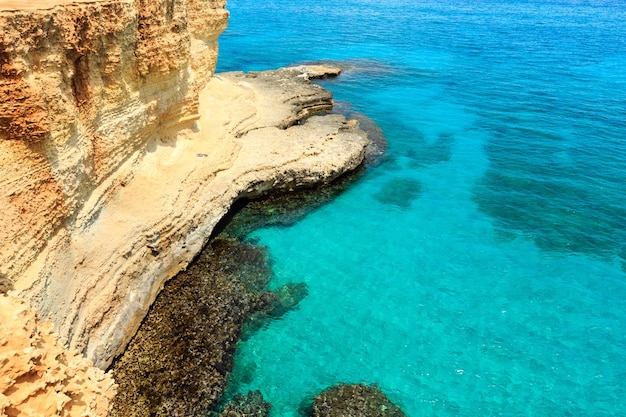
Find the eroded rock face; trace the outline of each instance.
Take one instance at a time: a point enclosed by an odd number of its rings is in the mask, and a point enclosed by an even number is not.
[[[74,221],[81,209],[97,188],[129,158],[134,158],[158,132],[176,131],[198,118],[198,94],[214,71],[217,55],[217,38],[226,26],[228,14],[224,8],[225,0],[109,0],[58,5],[65,2],[35,2],[39,8],[19,9],[19,2],[0,1],[0,121],[0,203],[4,209],[0,222],[0,272],[14,280],[31,264],[51,238]],[[110,187],[100,191],[103,202],[110,197]]]
[[[25,301],[14,295],[0,295],[0,416],[89,416],[96,417],[105,416],[116,390],[111,375],[95,367],[78,353],[68,352],[62,345],[58,344],[49,322],[41,322],[36,314]]]
[[[312,408],[311,417],[406,417],[406,414],[396,405],[392,403],[380,389],[375,386],[368,386],[360,384],[340,384],[324,391],[315,397]]]
[[[205,243],[215,225],[238,197],[257,196],[276,188],[288,190],[330,180],[362,163],[366,135],[339,115],[308,117],[332,106],[331,94],[309,83],[305,68],[266,74],[226,74],[212,78],[217,52],[216,39],[228,22],[223,0],[137,0],[54,2],[39,0],[20,10],[15,7],[18,2],[0,1],[0,167],[0,288],[13,288],[52,322],[63,343],[82,352],[98,366],[106,368],[134,333],[164,282],[186,266]]]

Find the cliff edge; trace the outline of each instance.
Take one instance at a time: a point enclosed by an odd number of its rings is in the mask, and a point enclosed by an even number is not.
[[[303,67],[251,74],[235,73],[214,75],[218,37],[228,22],[223,0],[98,0],[67,2],[31,2],[28,8],[16,8],[20,1],[0,2],[0,174],[0,290],[13,289],[53,324],[62,344],[82,353],[97,366],[105,369],[127,344],[165,281],[189,264],[236,199],[260,195],[276,188],[285,190],[331,181],[362,163],[368,138],[355,122],[338,115],[313,116],[332,108],[332,95],[308,80],[334,69]]]
[[[101,189],[104,183],[125,161],[138,158],[154,137],[172,134],[188,126],[198,117],[198,95],[214,71],[217,57],[217,38],[227,25],[228,14],[223,0],[187,0],[35,1],[0,1],[0,122],[0,203],[3,209],[0,225],[0,274],[6,281],[16,281],[41,253],[52,238],[74,224],[81,210],[98,189],[103,207],[114,189]]]

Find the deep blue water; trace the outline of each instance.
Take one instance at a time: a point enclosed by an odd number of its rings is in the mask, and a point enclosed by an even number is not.
[[[355,111],[366,113],[381,126],[390,144],[386,158],[348,191],[292,227],[259,229],[251,236],[270,249],[275,273],[273,285],[305,281],[310,292],[297,309],[268,325],[240,346],[233,384],[241,392],[259,388],[274,405],[273,416],[292,416],[305,398],[336,382],[375,382],[411,416],[626,416],[626,99],[626,5],[623,1],[351,0],[229,0],[230,26],[221,39],[218,71],[267,69],[306,61],[335,60],[347,69],[338,80],[325,83],[339,101],[350,101]]]

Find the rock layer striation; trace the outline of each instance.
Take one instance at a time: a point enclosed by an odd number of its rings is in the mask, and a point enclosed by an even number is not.
[[[0,119],[0,203],[4,209],[0,226],[0,274],[16,280],[40,254],[51,238],[72,225],[89,199],[98,193],[104,205],[115,190],[101,188],[125,161],[137,158],[156,135],[173,134],[198,118],[198,94],[213,73],[217,55],[217,38],[226,26],[228,16],[223,0],[105,0],[85,2],[34,2],[39,8],[34,9],[30,2],[0,1]]]
[[[106,281],[142,279],[136,275],[112,278],[116,274],[131,273],[111,264],[140,261],[129,256],[115,260],[119,254],[111,250],[106,264],[89,264],[89,251],[110,252],[107,233],[85,239],[84,233],[96,224],[133,174],[132,166],[139,164],[146,154],[164,140],[174,140],[179,131],[191,128],[199,116],[199,93],[213,74],[217,56],[217,38],[226,26],[228,17],[224,0],[113,0],[68,2],[40,0],[36,2],[0,1],[0,139],[0,201],[3,211],[0,221],[0,287],[5,290],[15,287],[45,316],[51,319],[63,341],[96,359],[95,348],[88,352],[87,341],[92,335],[90,328],[111,325],[103,316],[127,300],[129,294],[116,293],[107,287]],[[101,306],[97,309],[83,308],[86,296]],[[121,340],[112,341],[117,352]],[[106,232],[117,236],[117,231],[111,228]],[[97,358],[101,367],[108,361]]]
[[[107,367],[129,341],[164,282],[187,265],[207,240],[217,222],[238,198],[260,195],[271,189],[289,189],[329,181],[362,163],[367,136],[356,125],[339,115],[310,116],[332,108],[332,95],[307,80],[324,75],[325,69],[306,67],[256,74],[230,73],[213,77],[217,54],[216,39],[228,22],[223,0],[107,0],[50,3],[43,0],[21,9],[18,2],[0,1],[0,175],[0,289],[13,288],[54,325],[62,343],[83,353],[99,367]]]

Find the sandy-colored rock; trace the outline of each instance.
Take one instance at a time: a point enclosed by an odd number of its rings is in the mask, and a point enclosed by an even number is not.
[[[49,322],[41,322],[36,314],[25,301],[14,295],[0,295],[0,416],[106,416],[116,389],[111,376],[100,369],[93,367],[91,363],[79,354],[70,352],[57,342],[56,337]]]
[[[257,196],[274,189],[289,189],[332,180],[347,170],[354,169],[362,162],[366,140],[365,135],[339,115],[315,116],[300,124],[294,124],[297,115],[310,115],[305,103],[314,103],[319,108],[328,108],[332,100],[326,91],[299,78],[279,82],[283,87],[271,90],[272,81],[264,76],[247,77],[241,73],[216,75],[200,96],[200,118],[194,128],[173,137],[157,137],[151,141],[142,157],[128,161],[102,187],[111,197],[103,202],[104,191],[97,190],[79,213],[74,224],[64,228],[51,239],[42,253],[15,282],[16,289],[35,303],[41,313],[52,319],[58,331],[72,347],[82,351],[99,366],[106,366],[129,340],[165,281],[187,265],[208,239],[214,227],[237,198]],[[287,120],[293,122],[290,128],[278,128]],[[323,106],[320,96],[327,97]]]
[[[81,2],[37,2],[42,8],[12,9],[19,1],[0,2],[0,159],[0,289],[13,288],[53,324],[62,344],[79,351],[101,368],[108,366],[130,339],[165,281],[186,267],[208,239],[214,227],[237,198],[261,195],[271,189],[290,189],[331,180],[362,163],[367,136],[353,123],[338,115],[309,117],[332,107],[332,95],[309,82],[308,78],[325,70],[301,67],[270,73],[213,75],[217,54],[217,38],[228,22],[223,0],[98,0]]]
[[[94,190],[73,217],[47,238],[37,257],[19,274],[14,275],[14,287],[33,303],[42,315],[51,319],[65,344],[81,351],[99,366],[104,367],[120,352],[134,332],[165,281],[186,266],[207,240],[213,228],[237,198],[260,195],[272,189],[289,189],[331,180],[362,163],[366,139],[363,132],[339,115],[316,116],[302,122],[309,115],[332,108],[332,96],[291,70],[245,75],[240,72],[215,76],[200,95],[199,119],[193,126],[174,135],[167,130],[148,141],[144,150],[121,165]],[[64,204],[64,194],[52,189],[48,192]],[[3,240],[4,247],[10,248],[8,240]]]
[[[103,201],[109,198],[108,191],[100,187],[125,161],[138,157],[157,133],[165,134],[190,126],[197,117],[198,94],[214,71],[217,55],[217,38],[226,26],[228,14],[223,0],[171,0],[19,1],[0,1],[0,170],[0,204],[3,208],[0,224],[0,275],[14,281],[40,255],[48,240],[74,221],[86,202],[99,187]]]
[[[325,64],[313,64],[309,65],[302,65],[285,68],[288,70],[299,72],[302,76],[310,80],[333,78],[338,77],[341,73],[341,68]]]
[[[46,249],[54,239],[66,239],[76,230],[78,217],[88,223],[98,217],[99,210],[107,205],[125,179],[116,174],[123,163],[131,164],[143,155],[156,138],[174,138],[180,129],[189,129],[198,117],[199,92],[213,74],[217,57],[217,38],[226,26],[228,16],[224,0],[161,0],[23,1],[0,1],[0,171],[0,204],[4,208],[0,217],[0,292],[6,292],[31,274],[35,261],[47,256]],[[31,300],[38,308],[47,302],[60,304],[70,309],[72,296],[64,294],[66,270],[58,275],[47,277],[61,293],[51,293]],[[48,310],[42,313],[51,319],[60,331],[59,321],[64,320]],[[97,297],[106,306],[108,293]],[[94,273],[106,280],[106,271]],[[67,261],[68,266],[82,261],[76,259]],[[67,343],[70,337],[66,331],[62,342]],[[51,271],[33,272],[43,277]]]

